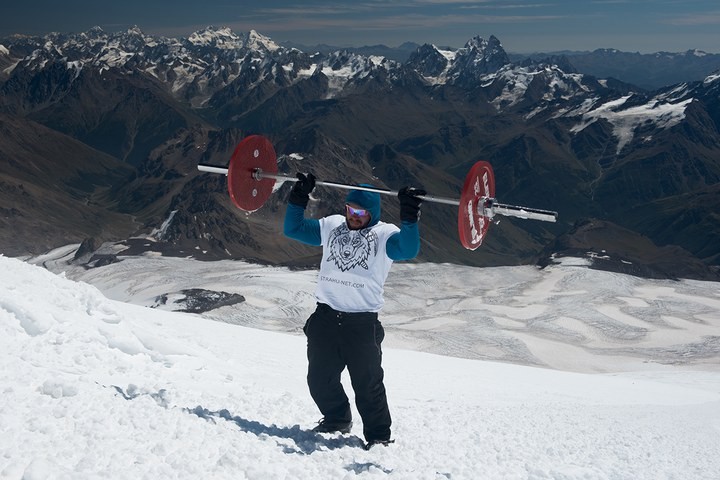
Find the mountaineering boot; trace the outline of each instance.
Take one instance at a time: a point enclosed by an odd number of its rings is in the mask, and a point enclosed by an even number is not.
[[[345,434],[350,433],[352,426],[352,421],[334,421],[323,418],[315,428],[313,428],[313,431],[319,433],[333,433],[337,432]]]
[[[390,444],[396,442],[393,440],[370,440],[364,445],[365,450],[370,450],[373,446],[378,445],[382,445],[386,447]]]

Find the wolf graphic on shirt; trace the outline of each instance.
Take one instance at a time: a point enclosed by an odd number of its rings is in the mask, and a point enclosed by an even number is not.
[[[326,261],[333,261],[337,267],[343,272],[350,270],[358,266],[366,270],[369,270],[368,260],[371,254],[376,255],[378,250],[378,241],[377,234],[370,229],[354,230],[351,231],[345,223],[332,230],[328,242],[328,246],[330,253]]]

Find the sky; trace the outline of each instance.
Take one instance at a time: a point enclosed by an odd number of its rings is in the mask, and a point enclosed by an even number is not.
[[[383,44],[394,47],[408,41],[420,44],[431,43],[439,46],[462,47],[471,37],[495,35],[509,53],[523,53],[610,48],[631,52],[651,53],[660,51],[679,52],[695,49],[720,54],[720,4],[715,0],[475,0],[337,0],[331,1],[309,0],[244,0],[240,1],[136,0],[101,2],[90,0],[49,1],[39,0],[32,2],[2,2],[0,9],[0,37],[16,33],[35,35],[51,32],[83,32],[96,25],[112,33],[138,25],[145,33],[174,37],[184,37],[207,26],[229,27],[239,34],[253,29],[279,42],[290,41],[310,46],[322,43],[341,47]]]
[[[305,386],[306,356],[301,326],[309,312],[315,273],[234,262],[217,263],[149,256],[124,258],[122,262],[85,271],[97,285],[72,279],[85,270],[67,264],[77,246],[32,260],[59,272],[0,255],[0,392],[0,479],[16,480],[80,478],[215,479],[269,479],[366,478],[455,480],[485,478],[541,480],[652,480],[676,478],[720,479],[720,374],[717,351],[709,340],[704,347],[694,341],[717,333],[720,309],[718,283],[646,280],[587,269],[587,262],[573,258],[539,271],[532,267],[469,268],[446,265],[396,265],[390,284],[383,357],[395,444],[362,449],[362,424],[353,406],[355,423],[349,435],[310,433],[320,416]],[[503,348],[494,323],[510,334],[525,331],[524,341],[539,359],[583,368],[591,356],[604,359],[602,370],[588,372],[434,354],[424,351],[436,338],[455,330],[457,343],[491,352]],[[246,302],[222,309],[226,322],[204,315],[183,313],[141,305],[159,291],[171,292],[193,277],[195,286],[244,293]],[[536,330],[543,311],[554,304],[567,335]],[[477,343],[457,328],[473,324],[496,343]],[[480,296],[456,289],[473,272]],[[572,349],[568,339],[583,335],[584,347]],[[689,346],[673,362],[662,356]],[[441,283],[421,284],[437,272]],[[421,293],[406,287],[408,282],[420,285]],[[342,382],[353,399],[346,373]]]

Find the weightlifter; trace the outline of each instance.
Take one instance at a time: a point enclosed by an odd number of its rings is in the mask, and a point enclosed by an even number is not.
[[[352,427],[352,417],[349,401],[341,383],[341,373],[347,367],[355,395],[355,403],[362,420],[367,450],[374,445],[391,443],[391,420],[383,378],[381,343],[385,332],[377,316],[384,304],[383,293],[384,285],[393,261],[413,259],[418,253],[420,245],[418,220],[422,200],[417,197],[427,194],[424,190],[405,187],[399,191],[401,227],[381,221],[381,201],[378,193],[352,189],[345,199],[344,214],[331,215],[319,219],[305,218],[305,210],[315,185],[315,176],[298,173],[298,180],[291,191],[284,221],[284,234],[288,237],[313,246],[322,246],[323,251],[316,290],[317,308],[306,322],[303,329],[307,338],[308,373],[307,380],[310,392],[323,417],[314,431],[349,433]]]

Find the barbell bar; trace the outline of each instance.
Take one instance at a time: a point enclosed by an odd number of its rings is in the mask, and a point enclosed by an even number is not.
[[[478,161],[471,169],[465,179],[460,199],[449,198],[431,195],[418,195],[423,201],[458,206],[458,230],[461,242],[466,249],[474,250],[480,246],[495,215],[499,215],[550,222],[557,222],[558,212],[499,203],[495,200],[494,177],[491,165],[484,161]],[[298,178],[277,174],[277,161],[274,149],[268,139],[259,135],[245,137],[237,146],[231,158],[228,168],[204,164],[198,164],[198,171],[227,175],[229,194],[234,204],[243,211],[252,212],[260,208],[267,200],[272,193],[276,182],[297,182]],[[353,185],[328,181],[316,180],[316,185],[339,189],[367,191],[385,195],[398,196],[398,191],[373,187]]]

